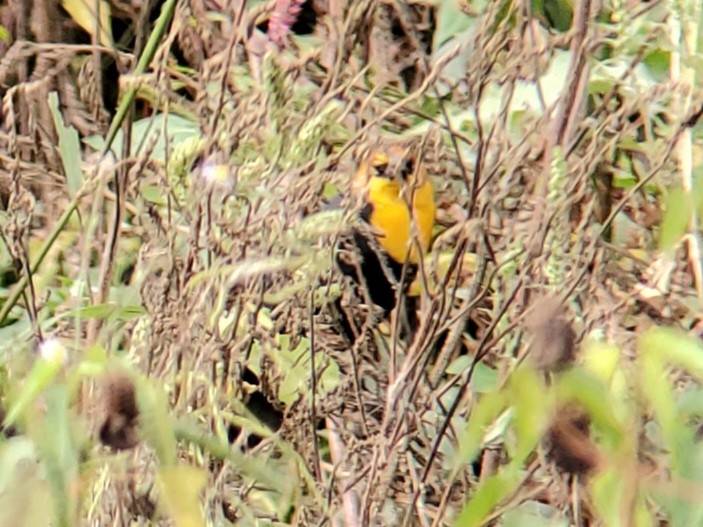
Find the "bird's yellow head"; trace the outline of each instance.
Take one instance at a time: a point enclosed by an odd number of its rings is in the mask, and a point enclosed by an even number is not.
[[[398,183],[406,185],[411,185],[415,183],[422,184],[427,178],[421,163],[418,167],[416,163],[415,157],[409,149],[399,146],[392,146],[383,151],[377,150],[373,151],[369,157],[369,162],[374,173],[372,175],[389,178],[394,180]]]
[[[394,145],[382,150],[374,150],[361,164],[352,184],[353,192],[362,197],[374,208],[369,222],[379,233],[379,241],[395,261],[403,261],[406,257],[408,241],[411,235],[410,223],[413,216],[418,225],[421,246],[424,253],[429,249],[432,227],[434,223],[435,206],[432,186],[423,167],[408,148]],[[415,263],[419,257],[413,247],[409,257],[410,261]],[[407,207],[412,195],[412,211]]]

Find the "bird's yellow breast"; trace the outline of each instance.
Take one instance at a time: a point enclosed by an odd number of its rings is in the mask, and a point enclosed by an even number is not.
[[[379,177],[371,177],[368,188],[368,202],[373,206],[369,221],[382,248],[392,259],[399,263],[405,262],[407,257],[409,263],[416,264],[420,261],[416,243],[412,242],[413,234],[413,221],[416,226],[420,245],[422,252],[426,253],[429,249],[435,216],[435,206],[432,186],[429,180],[424,181],[416,189],[407,188],[405,192],[412,193],[412,213],[409,208],[407,200],[411,196],[404,196],[402,186],[396,181],[391,179]]]

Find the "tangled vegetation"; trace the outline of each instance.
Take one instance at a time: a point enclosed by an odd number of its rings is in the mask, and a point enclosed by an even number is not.
[[[76,525],[325,525],[364,526],[699,525],[703,514],[698,492],[703,481],[703,345],[700,340],[703,263],[700,245],[703,93],[696,83],[701,61],[703,9],[697,0],[232,0],[5,0],[0,3],[0,92],[2,96],[0,148],[0,525],[69,527]],[[431,175],[438,207],[432,247],[420,264],[418,328],[412,339],[367,306],[335,266],[335,248],[358,219],[349,192],[352,176],[369,147],[399,142],[412,146]],[[359,324],[359,338],[347,340],[339,329],[338,304]]]

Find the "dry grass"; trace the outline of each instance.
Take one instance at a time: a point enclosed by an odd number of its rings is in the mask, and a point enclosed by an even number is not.
[[[39,459],[44,472],[0,478],[0,493],[51,512],[32,519],[17,505],[0,518],[18,525],[418,525],[522,524],[631,525],[637,517],[676,523],[677,509],[665,500],[670,474],[697,482],[669,447],[692,433],[698,415],[698,359],[659,351],[676,341],[679,350],[698,345],[677,335],[637,340],[652,325],[674,326],[695,334],[699,324],[694,235],[698,192],[689,185],[701,162],[682,141],[699,145],[695,118],[700,92],[660,71],[674,56],[663,43],[672,21],[657,2],[601,7],[582,2],[567,32],[523,2],[492,2],[467,14],[452,5],[394,1],[306,2],[300,15],[317,19],[312,35],[284,34],[281,48],[257,28],[282,1],[216,9],[217,1],[179,1],[162,35],[153,20],[112,4],[112,16],[138,35],[139,46],[111,54],[60,10],[53,26],[45,2],[33,2],[34,27],[16,14],[13,37],[0,64],[3,93],[0,165],[4,294],[0,392],[19,435],[0,444],[0,460]],[[399,339],[396,325],[375,321],[333,267],[335,242],[353,220],[345,195],[361,153],[382,141],[411,142],[432,174],[439,206],[437,236],[424,264],[419,331],[411,344]],[[42,374],[30,351],[49,338],[58,339],[69,352],[68,366]],[[339,295],[364,332],[353,346],[340,335],[330,304]],[[96,442],[101,434],[113,446],[132,446],[137,405],[140,440],[135,449],[115,453]],[[277,433],[260,423],[279,416],[255,410],[263,399],[283,415]],[[120,72],[119,83],[125,115],[107,104],[117,87],[112,72]],[[681,391],[693,394],[678,410],[681,423],[666,421]],[[71,156],[74,137],[84,139],[79,159]],[[571,366],[574,335],[582,351]],[[661,373],[670,362],[680,367],[667,377]],[[59,94],[60,110],[50,104],[52,91]],[[60,24],[64,43],[53,45]],[[659,382],[661,398],[647,390]],[[1,6],[5,21],[13,3]],[[621,505],[607,503],[617,491]],[[638,348],[647,360],[632,360]]]

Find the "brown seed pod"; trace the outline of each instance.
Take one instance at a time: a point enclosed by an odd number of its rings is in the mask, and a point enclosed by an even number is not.
[[[138,424],[139,410],[136,398],[136,390],[134,382],[130,375],[122,370],[113,370],[106,374],[103,384],[103,393],[105,404],[105,419],[99,433],[100,442],[116,450],[123,450],[135,447],[139,443],[138,430]]]
[[[550,456],[559,468],[570,474],[583,476],[592,473],[601,463],[600,454],[589,436],[590,420],[587,414],[579,408],[572,405],[565,405],[558,409],[547,433],[547,438],[550,444]]]
[[[576,334],[571,324],[560,315],[564,310],[562,305],[557,299],[548,297],[536,302],[526,320],[526,325],[532,334],[532,342],[530,348],[530,354],[528,358],[535,368],[544,371],[561,371],[573,363],[576,357]]]

